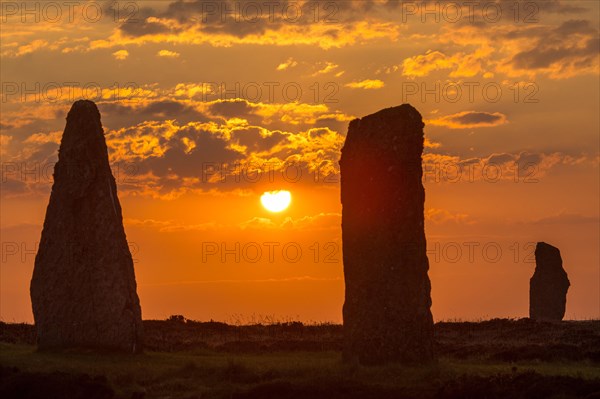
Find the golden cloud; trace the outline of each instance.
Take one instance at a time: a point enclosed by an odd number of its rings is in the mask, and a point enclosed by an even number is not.
[[[160,50],[157,54],[157,56],[161,57],[170,58],[177,58],[181,55],[180,54],[174,51],[166,50]]]
[[[276,69],[277,71],[281,71],[286,70],[290,68],[292,68],[298,65],[298,62],[294,60],[294,59],[290,57],[284,62],[278,65]]]
[[[0,134],[0,155],[4,156],[9,153],[8,152],[8,148],[7,148],[11,142],[13,138],[13,137],[8,135]]]
[[[449,127],[451,129],[467,129],[491,127],[499,126],[508,123],[506,115],[498,112],[492,113],[486,112],[464,111],[455,114],[444,116],[439,118],[426,120],[426,124]]]
[[[287,216],[282,222],[276,223],[269,218],[255,217],[247,221],[240,223],[239,227],[244,230],[249,229],[257,230],[274,229],[296,230],[309,231],[338,230],[341,228],[341,213],[320,213],[316,215],[300,217],[295,219]]]
[[[483,27],[476,25],[467,25],[458,27],[444,28],[438,40],[447,45],[475,47],[475,52],[459,52],[451,56],[436,52],[410,58],[405,63],[407,76],[424,76],[436,69],[453,69],[451,76],[470,76],[464,73],[487,73],[489,77],[494,73],[501,73],[511,77],[523,77],[534,78],[539,74],[545,75],[553,79],[564,79],[587,74],[598,74],[599,62],[597,55],[600,50],[600,42],[597,29],[588,20],[568,20],[556,25],[526,24],[522,25],[506,24],[494,24]],[[435,67],[427,65],[428,58],[434,63]]]
[[[439,51],[429,51],[424,55],[419,55],[405,59],[402,65],[403,69],[402,74],[408,77],[424,77],[435,71],[447,69],[451,70],[449,77],[472,77],[480,73],[485,72],[483,66],[490,55],[492,51],[490,47],[484,46],[471,54],[459,53],[449,56]]]
[[[435,224],[445,224],[449,223],[458,224],[471,224],[475,223],[468,214],[460,213],[452,213],[444,209],[430,208],[425,211],[425,220]]]
[[[323,67],[313,74],[313,76],[315,76],[327,74],[333,71],[339,67],[340,66],[332,62],[325,62],[325,64]]]
[[[129,53],[128,51],[123,49],[124,50],[119,50],[112,53],[116,60],[124,60],[129,57]]]
[[[352,82],[345,85],[347,87],[355,89],[379,89],[384,87],[385,83],[382,81],[378,79],[367,79],[365,80]]]

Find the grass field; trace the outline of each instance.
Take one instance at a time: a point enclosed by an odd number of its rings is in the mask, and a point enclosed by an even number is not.
[[[435,364],[417,367],[394,365],[371,367],[343,364],[339,350],[334,349],[339,343],[341,328],[337,326],[302,326],[296,323],[292,333],[289,325],[236,327],[206,323],[153,321],[145,323],[149,350],[140,355],[133,356],[79,351],[54,353],[38,352],[30,342],[31,326],[2,324],[0,334],[0,396],[6,398],[303,398],[565,398],[575,397],[600,398],[599,322],[572,322],[543,325],[519,321],[494,321],[479,323],[441,323],[436,326],[436,338],[440,360]],[[204,341],[194,341],[197,336],[204,337]],[[303,348],[298,342],[310,343]],[[321,337],[321,345],[313,343]],[[286,348],[284,342],[293,344]]]

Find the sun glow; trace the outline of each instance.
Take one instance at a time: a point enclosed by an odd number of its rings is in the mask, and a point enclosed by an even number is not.
[[[275,191],[265,192],[261,197],[261,202],[264,208],[271,212],[280,212],[287,209],[291,202],[291,192],[283,190],[279,190]]]

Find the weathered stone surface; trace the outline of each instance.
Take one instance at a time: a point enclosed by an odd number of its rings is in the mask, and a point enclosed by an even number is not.
[[[410,363],[428,362],[434,358],[433,343],[433,323],[431,311],[430,285],[424,226],[424,206],[425,194],[422,182],[422,155],[424,140],[422,116],[408,103],[400,106],[383,110],[350,123],[340,162],[341,170],[341,185],[343,256],[346,291],[343,310],[344,324],[344,359],[351,361],[357,360],[365,365],[396,361]]]
[[[553,246],[543,242],[538,242],[535,251],[536,267],[533,275],[530,281],[530,318],[538,320],[562,320],[564,316],[566,307],[566,296],[570,283],[566,271],[563,269],[562,260],[559,249]]]
[[[136,352],[141,351],[142,333],[141,310],[137,294],[133,263],[122,222],[122,215],[115,181],[110,168],[107,149],[98,109],[92,101],[77,101],[69,112],[59,151],[59,160],[55,166],[53,185],[31,282],[30,290],[39,349],[78,347]]]

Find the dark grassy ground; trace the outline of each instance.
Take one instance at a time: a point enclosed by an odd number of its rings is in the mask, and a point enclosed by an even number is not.
[[[303,325],[299,323],[277,323],[269,325],[233,326],[220,323],[199,323],[176,318],[170,321],[144,321],[147,350],[143,355],[133,356],[82,352],[40,353],[34,347],[35,333],[31,325],[0,323],[0,398],[328,398],[576,398],[600,398],[600,321],[538,323],[527,320],[494,320],[476,323],[436,323],[437,350],[441,360],[436,364],[419,367],[393,365],[370,367],[342,364],[340,353],[342,330],[338,325]]]

